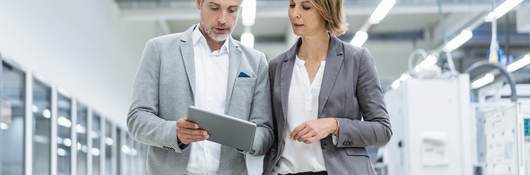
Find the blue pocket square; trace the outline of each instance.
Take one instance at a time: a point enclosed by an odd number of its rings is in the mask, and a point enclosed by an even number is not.
[[[240,72],[238,77],[241,78],[249,78],[251,77],[247,74],[243,72]]]

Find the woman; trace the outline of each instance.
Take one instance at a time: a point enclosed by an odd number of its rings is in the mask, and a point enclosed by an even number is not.
[[[390,140],[392,133],[388,115],[383,101],[383,97],[373,60],[366,49],[355,47],[336,38],[347,30],[342,12],[342,0],[290,0],[288,14],[294,33],[301,38],[291,49],[271,61],[269,68],[271,83],[276,142],[266,157],[264,165],[264,174],[311,174],[350,175],[372,175],[374,171],[367,153],[365,147],[372,145],[384,145]]]

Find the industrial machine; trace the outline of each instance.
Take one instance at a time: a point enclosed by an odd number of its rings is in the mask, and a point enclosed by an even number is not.
[[[510,170],[517,170],[517,172],[495,172],[495,170],[486,171],[490,174],[520,174],[530,175],[530,161],[528,158],[530,155],[530,85],[526,84],[522,84],[516,85],[517,95],[519,97],[516,104],[514,104],[505,99],[510,96],[511,92],[510,87],[499,84],[480,91],[478,96],[480,100],[485,101],[484,105],[477,107],[477,110],[487,111],[488,107],[495,122],[496,117],[502,115],[505,121],[511,121],[504,124],[504,129],[511,129],[517,131],[513,134],[508,131],[508,137],[502,140],[498,139],[490,139],[499,143],[487,145],[498,149],[483,151],[490,154],[479,157],[480,160],[484,160],[487,158],[498,158],[496,159],[486,161],[488,162],[497,164],[501,163],[510,162]],[[486,129],[486,137],[490,137],[495,133]],[[490,110],[496,108],[498,109],[502,107],[506,112]],[[506,151],[501,155],[503,149],[506,150],[516,150],[515,152],[511,151]],[[486,169],[492,169],[492,166],[487,166]],[[500,162],[496,160],[502,160],[505,162]],[[512,145],[511,143],[518,143]],[[511,155],[506,153],[512,153]],[[493,171],[492,173],[488,172]]]
[[[398,87],[387,92],[385,97],[393,128],[394,134],[390,142],[385,146],[384,161],[387,166],[387,175],[472,175],[476,154],[476,147],[474,135],[474,118],[471,113],[469,76],[465,75],[460,75],[455,77],[443,79],[418,79],[410,78],[402,81]]]
[[[526,155],[530,156],[530,146],[524,142],[530,142],[530,101],[518,100],[516,86],[511,76],[500,66],[487,63],[478,63],[469,70],[479,67],[491,67],[499,69],[498,73],[506,75],[509,83],[508,89],[500,82],[501,89],[493,87],[471,91],[468,73],[444,77],[440,76],[433,78],[403,78],[384,95],[395,135],[384,149],[383,160],[377,167],[384,167],[385,174],[392,175],[523,175],[529,175],[530,162],[525,160]]]

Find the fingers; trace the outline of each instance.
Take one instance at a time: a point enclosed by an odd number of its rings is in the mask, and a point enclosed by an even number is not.
[[[182,134],[191,136],[196,137],[203,137],[208,136],[208,135],[207,131],[200,129],[194,129],[180,128],[180,133]]]
[[[307,144],[311,144],[319,139],[315,136],[308,138],[302,141],[303,143]]]
[[[189,144],[193,142],[196,142],[205,140],[209,138],[207,131],[201,129],[200,130],[198,125],[192,122],[187,121],[187,118],[182,118],[177,121],[177,123],[176,130],[178,139],[184,144]]]
[[[295,140],[301,141],[302,136],[308,135],[309,134],[313,132],[315,131],[311,128],[312,127],[306,125],[307,126],[305,126],[300,130],[296,133],[294,133],[292,139]]]
[[[289,138],[296,140],[295,137],[300,131],[304,129],[307,125],[306,123],[303,123],[294,129],[293,130],[289,135]]]
[[[181,142],[185,144],[189,144],[193,142],[196,142],[206,140],[210,137],[209,136],[204,130],[191,130],[183,129],[177,131],[177,136]],[[201,133],[199,134],[196,133]]]
[[[289,134],[289,138],[306,144],[310,144],[321,139],[323,139],[319,137],[326,135],[325,133],[325,129],[317,126],[313,126],[316,124],[318,125],[318,122],[312,121],[308,121],[303,123],[297,127]]]
[[[177,121],[177,127],[183,128],[194,129],[199,129],[199,126],[195,123],[188,121],[187,118],[182,118]]]
[[[189,144],[195,142],[202,141],[208,139],[209,136],[203,137],[196,137],[188,135],[179,135],[179,140],[183,143],[185,144]]]
[[[313,137],[317,137],[318,135],[318,133],[317,132],[313,130],[309,130],[307,133],[301,136],[297,139],[299,142],[303,142],[306,143],[306,142],[311,140]]]

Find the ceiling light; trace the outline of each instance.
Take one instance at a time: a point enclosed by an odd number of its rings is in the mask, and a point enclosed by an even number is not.
[[[357,31],[355,35],[351,42],[351,44],[355,46],[360,47],[367,41],[368,37],[368,36],[367,32],[363,31]]]
[[[460,47],[465,43],[470,40],[473,36],[473,34],[471,30],[467,29],[465,29],[458,35],[446,44],[446,45],[443,50],[447,52],[450,52]]]
[[[503,16],[514,8],[516,7],[524,1],[522,0],[507,0],[497,7],[485,17],[485,21],[490,22],[494,20],[498,19]]]
[[[252,48],[254,47],[254,36],[253,34],[249,32],[246,32],[241,35],[241,43],[246,46]]]
[[[507,70],[510,72],[513,72],[518,70],[530,64],[530,54],[527,54],[527,55],[520,59],[512,63],[507,66]]]
[[[476,89],[484,86],[494,81],[494,77],[495,78],[493,74],[491,73],[489,73],[484,76],[472,82],[471,87],[474,89]]]
[[[256,12],[256,0],[244,0],[242,4],[242,22],[244,26],[252,26],[255,24]]]
[[[372,24],[377,24],[381,22],[389,12],[395,4],[396,2],[396,0],[382,0],[381,2],[371,15],[369,19],[369,23]]]

